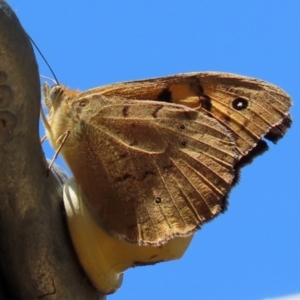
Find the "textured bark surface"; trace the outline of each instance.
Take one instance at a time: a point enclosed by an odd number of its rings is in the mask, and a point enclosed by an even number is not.
[[[38,69],[30,41],[15,15],[4,0],[0,0],[0,204],[0,299],[105,299],[91,285],[81,269],[75,254],[67,231],[62,202],[62,176],[58,176],[54,171],[47,178],[46,173],[46,163],[42,149],[40,145],[38,133],[38,123],[40,103],[40,87]]]

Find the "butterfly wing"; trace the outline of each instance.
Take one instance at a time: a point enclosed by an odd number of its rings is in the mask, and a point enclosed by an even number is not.
[[[90,90],[75,96],[68,95],[65,107],[66,112],[60,120],[66,120],[69,115],[69,107],[73,104],[73,115],[65,126],[60,122],[51,125],[59,138],[67,128],[71,130],[71,135],[62,149],[62,153],[83,190],[96,217],[101,224],[120,238],[134,243],[160,245],[175,236],[184,236],[192,233],[205,222],[213,218],[224,209],[227,195],[232,185],[235,174],[235,170],[266,148],[266,144],[262,141],[264,137],[274,142],[283,136],[291,122],[289,111],[291,104],[291,99],[285,92],[275,86],[263,81],[237,75],[220,73],[191,73],[160,78],[114,84]],[[78,105],[85,102],[89,104],[82,110]],[[184,104],[184,106],[169,103]]]
[[[181,105],[167,104],[151,101],[138,101],[123,99],[117,97],[91,96],[88,104],[81,113],[78,105],[73,102],[73,111],[77,113],[70,139],[72,151],[68,151],[68,146],[64,147],[63,154],[87,198],[94,214],[104,227],[120,238],[134,243],[160,245],[175,236],[185,236],[191,234],[203,224],[218,215],[226,207],[226,198],[235,174],[234,168],[238,155],[234,141],[227,129],[214,119],[200,112]],[[76,144],[71,140],[77,139]],[[88,98],[82,94],[81,98]],[[71,157],[77,154],[78,158]]]
[[[291,119],[288,112],[291,106],[291,99],[284,91],[273,85],[263,81],[233,74],[210,72],[204,72],[202,73],[189,73],[166,77],[113,84],[86,91],[84,94],[89,95],[98,94],[120,96],[131,99],[163,101],[164,102],[185,104],[213,117],[230,130],[235,140],[241,158],[246,156],[251,150],[252,154],[256,148],[265,148],[266,144],[260,142],[263,137],[275,142],[282,137],[291,123]]]

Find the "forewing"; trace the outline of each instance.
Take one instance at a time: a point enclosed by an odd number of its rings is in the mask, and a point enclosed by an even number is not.
[[[256,147],[263,137],[275,142],[282,137],[291,123],[289,112],[291,105],[291,99],[284,91],[273,85],[263,81],[233,74],[210,72],[205,72],[201,73],[189,73],[172,76],[136,81],[119,83],[101,87],[87,91],[83,94],[89,95],[98,94],[119,96],[130,99],[147,100],[152,100],[173,103],[180,103],[197,109],[213,117],[229,129],[234,137],[241,158],[249,153],[252,149]]]

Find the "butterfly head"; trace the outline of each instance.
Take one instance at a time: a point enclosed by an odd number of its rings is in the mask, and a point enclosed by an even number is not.
[[[43,89],[44,103],[49,110],[58,106],[62,100],[64,95],[65,87],[61,85],[55,85],[51,87],[45,82],[43,86]]]
[[[77,97],[79,93],[78,91],[74,91],[68,90],[65,86],[57,84],[51,87],[50,87],[48,83],[44,83],[43,88],[43,101],[48,111],[47,118],[44,114],[43,110],[41,110],[41,116],[46,130],[46,134],[52,144],[56,149],[59,144],[57,141],[63,133],[64,134],[69,128],[70,119],[69,115],[71,110],[71,104]]]

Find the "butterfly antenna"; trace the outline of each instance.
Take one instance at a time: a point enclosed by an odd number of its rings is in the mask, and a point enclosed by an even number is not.
[[[56,85],[58,85],[58,82],[52,78],[42,75],[39,76],[41,77],[51,81]]]
[[[59,83],[57,77],[56,77],[54,72],[46,59],[36,44],[30,36],[28,35],[29,38],[32,43],[35,47],[36,49],[39,53],[50,70],[52,74],[55,79],[57,85]]]

